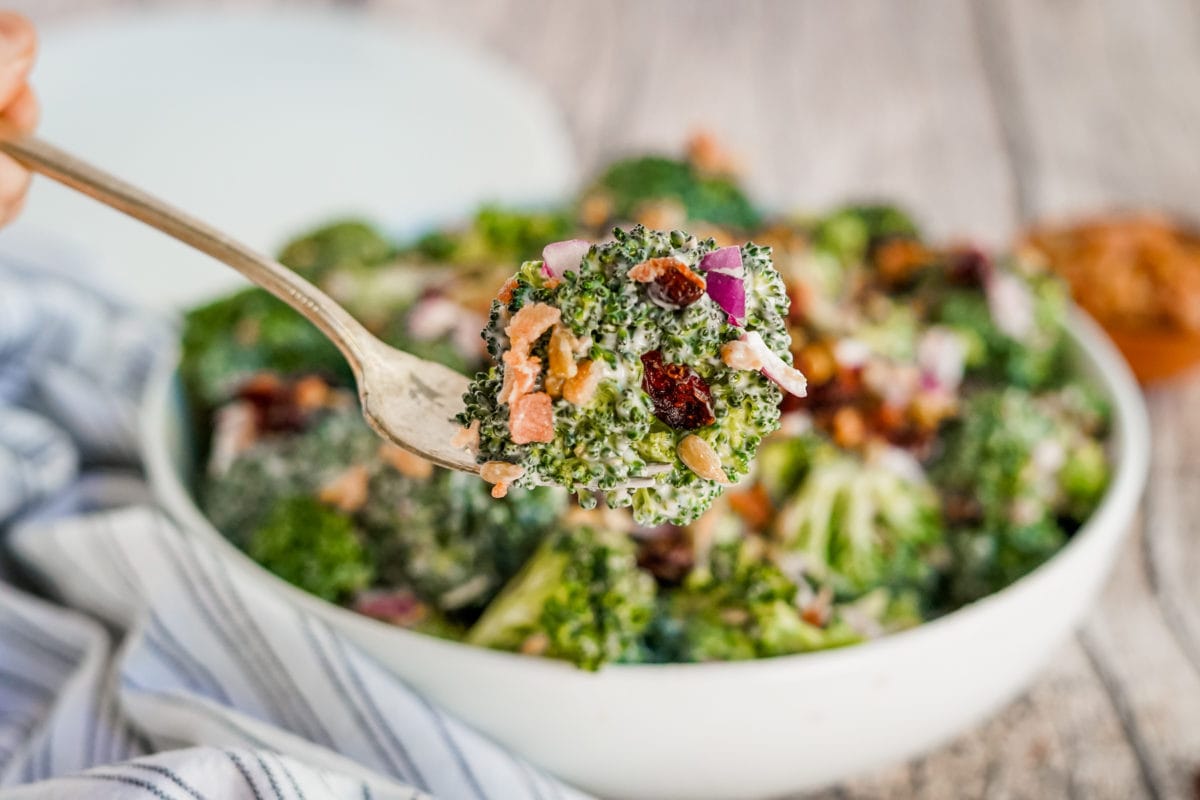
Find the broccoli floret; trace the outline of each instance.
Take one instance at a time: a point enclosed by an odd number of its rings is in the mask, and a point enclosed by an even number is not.
[[[997,590],[1041,564],[1062,546],[1069,530],[1088,517],[1106,487],[1109,473],[1108,460],[1093,431],[1080,424],[1092,416],[1077,413],[1072,390],[1036,396],[1023,389],[1013,387],[979,392],[967,398],[962,417],[947,429],[942,452],[933,465],[930,473],[954,510],[952,522],[957,529],[950,538],[958,575],[951,582],[952,603],[959,604]]]
[[[812,239],[815,249],[834,256],[845,265],[862,264],[873,245],[890,238],[919,238],[918,227],[907,214],[896,207],[878,204],[865,204],[844,207],[822,218],[813,228]]]
[[[629,231],[616,231],[614,242],[593,246],[578,269],[551,283],[543,274],[541,261],[529,262],[514,277],[508,302],[495,301],[485,336],[496,366],[477,375],[464,398],[466,409],[458,418],[464,426],[479,421],[479,462],[497,461],[520,465],[524,472],[514,485],[527,486],[546,481],[580,493],[598,489],[611,507],[630,507],[640,524],[685,523],[698,516],[721,491],[720,475],[695,472],[679,453],[687,440],[711,452],[728,482],[745,475],[763,436],[778,428],[780,390],[757,370],[731,368],[722,359],[721,347],[751,331],[786,363],[791,359],[785,318],[788,300],[781,279],[771,264],[769,251],[748,243],[739,252],[745,272],[746,318],[744,327],[734,324],[714,299],[702,294],[682,307],[653,301],[650,284],[629,278],[630,270],[659,257],[693,270],[716,245],[679,232],[659,233],[638,226]],[[500,401],[510,354],[526,360],[514,372],[533,370],[527,393],[544,402],[553,436],[516,439],[512,403]],[[549,381],[550,343],[556,330],[581,348],[580,361],[595,378],[590,395],[574,401],[567,391],[553,398]],[[551,320],[521,356],[512,349],[508,331],[525,309]],[[699,397],[706,418],[671,417],[675,400]],[[654,463],[654,486],[632,490],[617,487],[653,468],[646,458],[665,456],[669,460]],[[658,397],[651,396],[651,382],[661,390]]]
[[[349,516],[327,507],[310,497],[300,496],[279,500],[267,515],[264,524],[249,537],[247,552],[253,559],[270,571],[307,592],[330,601],[342,601],[370,584],[373,571],[352,520]]]
[[[640,209],[653,202],[667,200],[681,204],[688,222],[701,222],[744,230],[754,229],[760,224],[761,216],[737,184],[727,176],[705,175],[689,162],[655,156],[618,160],[609,166],[586,192],[584,197],[600,197],[606,203],[609,212],[603,224],[633,220]]]
[[[377,265],[390,259],[394,253],[392,245],[376,230],[366,223],[355,220],[348,220],[327,225],[293,240],[284,247],[279,256],[280,262],[312,281],[320,281],[330,272]]]
[[[1033,315],[1031,329],[1019,339],[1008,335],[996,325],[984,293],[977,289],[955,289],[947,291],[936,302],[931,312],[932,320],[957,330],[969,345],[967,363],[968,373],[996,383],[1008,383],[1031,389],[1045,388],[1059,383],[1065,373],[1066,341],[1063,323],[1066,314],[1067,296],[1063,283],[1051,276],[1036,276],[1029,279],[1014,277],[1024,281],[1032,297]]]
[[[638,568],[633,543],[623,534],[582,527],[560,531],[548,537],[468,632],[466,642],[497,649],[536,653],[573,662],[584,669],[593,670],[608,662],[619,661],[637,652],[639,641],[653,614],[655,584],[652,577]]]
[[[546,244],[568,238],[574,230],[574,221],[568,212],[560,210],[523,210],[488,205],[479,209],[469,226],[464,228],[435,231],[420,238],[414,248],[417,253],[432,260],[463,266],[484,266],[492,264],[509,264],[537,257]]]
[[[797,585],[746,539],[735,538],[716,544],[710,554],[708,564],[697,568],[686,580],[683,586],[665,594],[648,641],[648,649],[659,659],[670,662],[723,661],[775,656],[841,646],[859,641],[861,637],[839,621],[824,627],[805,621],[796,605]]]
[[[555,524],[566,503],[565,492],[549,488],[514,489],[499,502],[490,496],[489,487],[470,474],[438,469],[427,481],[408,479],[393,470],[383,470],[371,478],[370,499],[359,514],[383,584],[410,586],[436,609],[460,619],[473,619],[522,565]]]
[[[262,289],[249,289],[187,312],[183,324],[181,373],[189,392],[207,405],[214,406],[227,399],[238,384],[254,373],[265,370],[283,373],[318,372],[347,385],[352,385],[352,373],[339,351],[314,325],[288,306]]]
[[[804,444],[785,440],[767,444],[764,451],[781,450],[783,455],[769,454],[767,464],[777,464],[778,474],[761,479],[780,507],[773,528],[787,549],[802,554],[806,575],[819,583],[830,585],[840,597],[854,598],[879,586],[924,588],[935,578],[927,557],[943,540],[943,527],[936,494],[930,484],[903,477],[884,466],[837,450],[830,444],[813,436]]]

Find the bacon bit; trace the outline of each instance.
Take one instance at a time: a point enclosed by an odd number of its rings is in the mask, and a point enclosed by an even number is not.
[[[561,320],[561,311],[557,308],[541,302],[524,306],[514,314],[505,330],[511,344],[511,350],[526,355],[540,336]]]
[[[541,359],[513,349],[505,352],[502,358],[505,366],[503,383],[498,396],[498,402],[512,406],[523,396],[533,391],[541,371]]]
[[[824,342],[819,342],[804,346],[799,353],[798,364],[799,368],[814,386],[821,386],[833,378],[837,369],[837,364],[830,346]]]
[[[433,464],[411,452],[392,443],[385,442],[380,445],[378,454],[381,459],[406,477],[419,480],[425,480],[431,477],[433,473]],[[473,421],[477,424],[478,420]]]
[[[549,395],[543,392],[524,395],[516,400],[510,409],[509,429],[514,443],[521,444],[536,442],[550,442],[554,440],[554,421],[552,401]]]
[[[496,297],[497,300],[506,305],[512,300],[514,292],[518,284],[516,277],[514,276],[507,279],[500,289]]]
[[[351,513],[358,511],[364,506],[368,498],[369,472],[365,465],[354,465],[346,469],[321,487],[318,494],[318,501],[331,505],[344,512]]]
[[[549,637],[543,631],[532,634],[523,641],[519,648],[521,654],[533,656],[539,656],[544,654],[549,649],[550,643]]]
[[[606,193],[594,193],[585,198],[581,204],[579,213],[581,221],[587,226],[593,228],[598,228],[608,221],[612,213],[612,200]]]
[[[833,416],[831,425],[834,440],[841,448],[855,448],[864,441],[866,433],[866,426],[862,415],[857,409],[847,406],[839,409]]]
[[[818,627],[824,627],[828,621],[832,610],[833,593],[829,586],[822,586],[812,601],[801,610],[801,617],[805,622]]]
[[[452,446],[467,449],[473,451],[477,451],[479,446],[479,439],[480,421],[477,419],[471,422],[470,426],[461,428],[454,436],[451,441]]]
[[[762,369],[764,365],[758,356],[749,345],[742,341],[737,340],[725,343],[721,349],[722,362],[732,369],[757,371]]]
[[[772,506],[765,490],[761,484],[756,484],[751,488],[744,491],[731,492],[727,494],[728,502],[731,509],[742,518],[749,527],[755,530],[765,530],[772,517]]]
[[[577,366],[577,374],[565,382],[562,389],[562,395],[569,402],[577,406],[586,406],[592,399],[604,374],[603,364],[595,362],[589,359],[584,359]]]
[[[739,165],[736,158],[727,150],[713,134],[707,131],[698,131],[692,135],[687,144],[687,159],[699,172],[711,175],[735,175],[739,170]]]
[[[306,412],[324,408],[329,402],[331,390],[329,385],[318,376],[311,375],[300,379],[293,388],[293,398],[295,403],[301,410]]]
[[[492,496],[498,499],[507,495],[510,484],[520,478],[525,472],[524,468],[519,465],[500,461],[488,461],[481,466],[480,475],[483,480],[493,484]]]
[[[685,465],[701,478],[726,484],[730,482],[721,465],[720,460],[716,452],[706,440],[694,434],[689,434],[680,443],[678,447],[678,454]]]
[[[574,356],[574,351],[577,345],[576,338],[568,327],[558,323],[553,329],[549,343],[548,352],[548,375],[564,381],[575,376],[578,370]]]
[[[933,254],[918,240],[905,237],[899,237],[882,241],[872,249],[871,258],[881,277],[887,284],[895,286],[906,284],[924,267],[932,263]]]
[[[687,219],[687,211],[680,203],[667,199],[642,202],[634,212],[635,221],[652,230],[671,230],[679,228],[684,225]]]

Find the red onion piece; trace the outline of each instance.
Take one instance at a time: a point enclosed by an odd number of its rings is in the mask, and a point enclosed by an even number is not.
[[[708,272],[720,272],[738,276],[743,275],[743,264],[739,247],[733,246],[720,248],[702,257],[699,266],[701,271]]]
[[[591,246],[589,242],[577,239],[573,239],[547,244],[543,250],[543,271],[547,277],[561,278],[566,272],[573,272],[578,270],[584,257],[587,253]]]
[[[960,336],[946,327],[934,326],[927,330],[920,338],[917,345],[917,361],[921,371],[921,380],[922,388],[931,389],[942,389],[952,392],[957,390],[963,378],[967,353],[965,345]]]
[[[739,247],[731,246],[718,249],[702,257],[699,266],[707,282],[706,292],[727,313],[730,323],[739,327],[744,325],[746,316],[744,274],[744,270]]]
[[[769,348],[759,334],[753,330],[744,334],[741,339],[762,364],[761,370],[764,375],[773,381],[785,391],[798,397],[804,397],[807,393],[807,381],[804,375],[798,370],[787,364]]]

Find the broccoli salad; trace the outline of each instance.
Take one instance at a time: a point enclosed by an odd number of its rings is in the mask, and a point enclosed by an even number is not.
[[[581,505],[594,508],[598,491],[609,508],[631,507],[638,524],[688,523],[700,516],[724,487],[746,476],[761,439],[778,428],[781,387],[803,396],[804,377],[792,367],[786,323],[788,301],[782,280],[772,267],[768,250],[751,244],[721,248],[683,232],[659,233],[639,225],[629,230],[615,229],[612,241],[592,246],[581,240],[551,243],[540,260],[529,261],[502,286],[483,334],[494,364],[477,375],[464,398],[462,440],[476,451],[483,477],[495,484],[493,495],[503,498],[510,485],[556,484],[578,495]]]
[[[611,164],[571,202],[539,210],[486,207],[465,221],[401,243],[360,222],[335,223],[289,243],[281,260],[321,286],[386,341],[476,377],[464,416],[463,445],[475,446],[494,483],[436,467],[377,439],[359,415],[352,377],[335,349],[296,313],[259,289],[240,292],[191,311],[184,324],[182,374],[204,444],[196,469],[196,498],[216,527],[260,565],[304,590],[390,624],[475,645],[562,660],[590,670],[609,665],[754,659],[848,646],[917,625],[1006,587],[1055,555],[1091,515],[1110,481],[1105,399],[1073,369],[1064,329],[1068,295],[1039,256],[1025,250],[997,257],[970,246],[935,247],[900,208],[858,204],[815,217],[770,216],[740,189],[731,159],[707,138],[692,143],[686,158],[638,157]],[[704,441],[714,471],[685,452],[693,440]],[[653,485],[616,489],[634,475],[655,477]],[[780,388],[803,374],[808,393]],[[741,283],[744,308],[726,292]],[[512,428],[514,406],[530,415]]]

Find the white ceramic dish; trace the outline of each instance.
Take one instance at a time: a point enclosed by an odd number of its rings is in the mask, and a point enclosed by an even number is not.
[[[1142,397],[1127,367],[1108,340],[1090,320],[1077,314],[1070,325],[1082,370],[1093,376],[1113,402],[1115,477],[1097,513],[1053,560],[1003,591],[914,630],[842,650],[727,664],[609,667],[593,675],[553,661],[483,650],[394,628],[317,599],[272,576],[228,543],[201,514],[187,491],[190,468],[184,411],[173,362],[163,362],[147,391],[143,417],[144,456],[154,488],[165,508],[186,530],[219,548],[248,579],[267,583],[332,624],[433,699],[489,735],[569,781],[604,796],[627,798],[764,798],[812,788],[916,755],[968,728],[1015,696],[1069,635],[1093,601],[1113,563],[1137,505],[1147,472],[1149,432]]]

